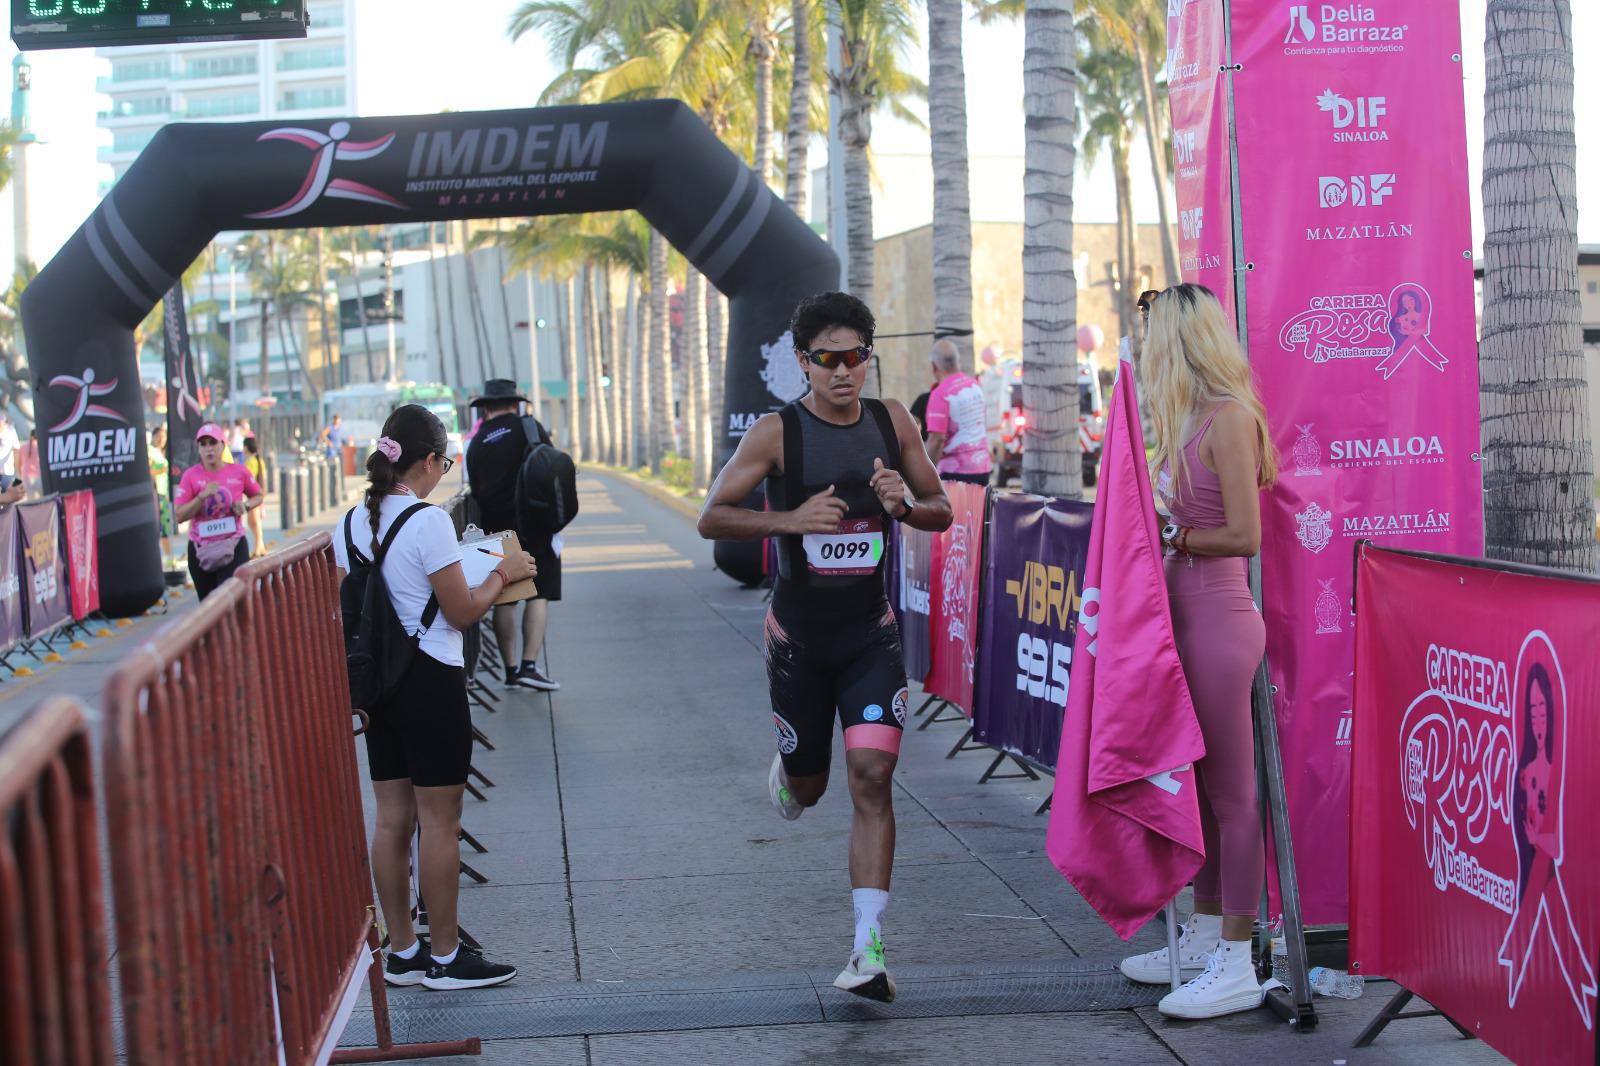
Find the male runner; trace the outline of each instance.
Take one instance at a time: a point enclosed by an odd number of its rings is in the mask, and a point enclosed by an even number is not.
[[[779,750],[769,774],[769,793],[782,818],[792,820],[819,801],[828,784],[835,713],[843,725],[848,782],[854,809],[848,857],[855,919],[854,949],[835,986],[869,998],[892,1002],[896,987],[886,968],[879,921],[888,902],[895,838],[891,788],[909,698],[898,629],[885,595],[883,537],[891,519],[936,532],[951,525],[952,509],[923,447],[917,425],[900,402],[861,399],[876,321],[862,301],[842,292],[825,292],[801,302],[790,323],[796,357],[810,382],[809,395],[756,421],[712,487],[697,527],[706,539],[777,539],[778,575],[766,627],[769,686]],[[765,478],[769,511],[748,510],[742,503]]]

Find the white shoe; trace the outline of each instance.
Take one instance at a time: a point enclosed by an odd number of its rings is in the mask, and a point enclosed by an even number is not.
[[[1202,973],[1163,998],[1158,1005],[1159,1012],[1168,1017],[1187,1019],[1206,1019],[1258,1008],[1263,1000],[1263,991],[1253,968],[1250,942],[1222,940],[1208,957],[1206,967]]]
[[[787,786],[783,783],[781,755],[775,754],[769,773],[769,795],[774,806],[785,820],[799,819],[805,808],[795,799]]]
[[[885,1003],[893,1002],[896,995],[896,986],[886,967],[884,949],[874,930],[872,942],[866,949],[853,952],[847,966],[834,981],[834,987],[853,994]]]
[[[1215,949],[1220,939],[1221,929],[1221,916],[1195,913],[1182,927],[1178,942],[1180,978],[1186,980],[1199,975],[1205,968],[1207,955]],[[1157,950],[1123,959],[1119,967],[1122,973],[1131,980],[1141,983],[1157,985],[1170,985],[1171,977],[1167,948],[1163,947]]]

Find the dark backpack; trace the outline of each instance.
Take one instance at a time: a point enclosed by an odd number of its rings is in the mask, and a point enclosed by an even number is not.
[[[560,532],[576,517],[579,507],[576,483],[576,468],[570,456],[555,447],[535,418],[524,417],[522,421],[528,444],[515,482],[514,497],[519,531],[547,537]]]
[[[397,689],[417,650],[421,634],[409,634],[397,615],[382,572],[382,563],[397,534],[411,517],[430,505],[419,502],[400,513],[377,548],[373,559],[368,560],[357,551],[351,530],[354,511],[349,513],[344,524],[349,570],[340,587],[340,600],[347,659],[347,670],[352,706],[369,711],[385,702]],[[436,596],[430,596],[421,618],[422,631],[430,627],[437,616],[439,605]]]

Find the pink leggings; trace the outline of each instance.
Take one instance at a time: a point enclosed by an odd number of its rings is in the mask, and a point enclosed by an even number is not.
[[[1255,768],[1250,694],[1253,678],[1264,651],[1265,629],[1247,586],[1245,560],[1238,558],[1194,558],[1173,557],[1166,560],[1166,576],[1176,641],[1208,754],[1196,766],[1206,857],[1193,882],[1196,905],[1221,903],[1224,916],[1253,916],[1259,912],[1265,861]]]

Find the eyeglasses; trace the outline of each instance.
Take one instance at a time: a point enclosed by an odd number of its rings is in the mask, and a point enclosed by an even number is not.
[[[448,474],[455,464],[454,460],[440,453],[433,453],[443,462],[443,469],[440,475]]]
[[[853,369],[864,364],[873,357],[873,349],[869,344],[841,350],[834,350],[819,348],[806,353],[808,359],[815,364],[829,370],[835,369],[842,361],[847,368]]]

